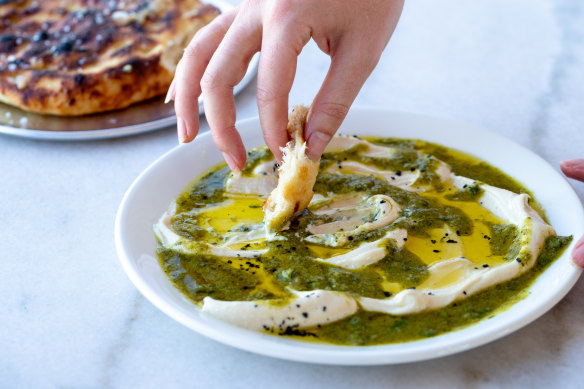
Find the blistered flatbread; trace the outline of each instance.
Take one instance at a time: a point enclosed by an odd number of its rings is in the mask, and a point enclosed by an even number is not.
[[[263,206],[265,227],[268,232],[273,233],[287,228],[292,217],[306,208],[313,197],[313,189],[319,168],[319,161],[311,161],[306,154],[306,143],[304,137],[304,130],[309,107],[301,106],[295,106],[289,117],[287,129],[291,139],[283,149],[283,162],[279,170],[279,179],[277,187],[273,190]]]

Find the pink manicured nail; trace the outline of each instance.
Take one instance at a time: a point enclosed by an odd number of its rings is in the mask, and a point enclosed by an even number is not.
[[[584,267],[584,245],[579,245],[581,246],[578,246],[573,250],[572,255],[574,261],[578,266],[583,267]]]
[[[174,78],[168,90],[164,103],[166,104],[170,102],[170,101],[174,99],[175,82]]]
[[[318,131],[311,133],[307,141],[308,148],[307,155],[311,160],[316,161],[320,158],[326,147],[330,141],[331,136],[325,133]]]
[[[560,166],[565,175],[569,177],[580,181],[584,180],[584,159],[571,159],[573,160],[568,160],[560,162]]]
[[[239,168],[235,158],[229,154],[227,153],[222,153],[225,160],[232,171],[236,173],[237,171],[238,173],[241,169]]]
[[[185,121],[181,118],[177,116],[177,130],[179,143],[184,143],[186,139],[187,134],[187,130]]]

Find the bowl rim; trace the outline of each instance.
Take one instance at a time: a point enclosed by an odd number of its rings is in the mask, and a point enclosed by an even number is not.
[[[207,143],[212,143],[210,131],[199,135],[191,144],[176,146],[159,157],[140,173],[125,193],[116,214],[114,233],[117,254],[124,270],[139,291],[158,308],[177,321],[201,334],[220,342],[248,351],[264,355],[293,361],[339,365],[377,365],[402,363],[426,360],[453,354],[489,343],[522,328],[544,314],[563,298],[576,283],[583,270],[571,261],[570,253],[577,239],[573,239],[562,255],[542,274],[530,289],[541,281],[542,277],[561,264],[561,269],[555,271],[562,277],[555,281],[553,293],[537,303],[536,307],[531,309],[524,307],[525,298],[504,312],[499,313],[492,319],[484,319],[467,327],[430,338],[408,342],[369,346],[342,346],[287,339],[239,328],[201,314],[197,306],[191,305],[198,313],[195,321],[190,313],[170,303],[150,284],[141,272],[139,261],[129,250],[126,239],[128,224],[130,201],[139,193],[140,187],[162,164],[182,153],[191,152]],[[546,174],[552,174],[565,191],[562,195],[570,206],[578,206],[573,210],[579,222],[575,228],[578,234],[584,234],[584,209],[581,201],[569,182],[550,166],[548,162],[523,146],[500,135],[466,124],[443,118],[380,108],[352,107],[342,129],[356,117],[391,118],[406,123],[416,120],[470,130],[472,134],[488,138],[495,144],[504,144],[532,158],[534,163],[548,167]],[[260,138],[258,116],[236,122],[236,126],[246,135],[244,141],[254,138]],[[509,315],[522,306],[521,315]],[[255,134],[248,134],[254,126],[256,127]],[[182,184],[183,190],[193,180]],[[191,176],[197,177],[204,169]],[[447,145],[465,152],[469,151]],[[472,330],[480,328],[479,334]],[[540,196],[534,191],[540,202]]]

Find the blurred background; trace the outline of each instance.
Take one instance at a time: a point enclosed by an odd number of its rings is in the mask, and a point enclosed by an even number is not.
[[[440,387],[449,388],[544,387],[581,388],[584,381],[580,366],[584,356],[584,285],[582,281],[550,312],[520,331],[472,351],[432,361],[395,366],[350,368],[312,365],[282,361],[240,351],[200,336],[166,316],[142,297],[123,272],[114,250],[113,227],[115,213],[125,191],[142,170],[177,143],[176,128],[171,127],[147,133],[109,140],[60,142],[0,136],[0,387],[78,387],[82,388],[169,387],[233,387],[237,388],[308,387]],[[396,31],[378,65],[353,105],[373,106],[445,117],[473,124],[505,136],[531,149],[558,169],[558,161],[584,156],[584,3],[578,0],[477,0],[470,2],[447,0],[407,0]],[[310,104],[328,70],[329,60],[311,41],[300,55],[290,103]],[[255,79],[236,98],[238,120],[256,116]],[[584,184],[572,182],[577,192],[584,199]],[[209,130],[203,117],[201,131]]]

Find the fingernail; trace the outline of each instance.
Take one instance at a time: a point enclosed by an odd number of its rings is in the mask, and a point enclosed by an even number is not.
[[[231,170],[235,173],[241,172],[239,171],[241,170],[238,166],[236,159],[231,155],[227,153],[222,153],[224,158]]]
[[[164,103],[167,104],[173,99],[174,89],[175,83],[174,78],[167,92]]]
[[[584,178],[584,159],[573,159],[560,162],[560,166],[562,171],[567,177],[582,181]]]
[[[584,160],[582,159],[570,159],[572,160],[568,160],[562,161],[560,162],[560,166],[563,168],[577,168],[581,169],[584,168]]]
[[[184,143],[186,139],[187,134],[187,130],[185,121],[181,118],[177,116],[177,131],[179,143]]]
[[[584,236],[576,243],[575,248],[584,247]]]
[[[164,104],[168,104],[171,100],[172,99],[171,95],[171,91],[170,89],[167,93],[166,98],[165,96]]]
[[[580,245],[575,248],[572,253],[572,257],[574,261],[578,266],[583,267],[584,267],[584,245]]]
[[[307,150],[307,155],[311,160],[315,161],[319,160],[326,147],[330,141],[331,137],[329,134],[319,131],[315,131],[309,135],[307,142],[308,152]]]

